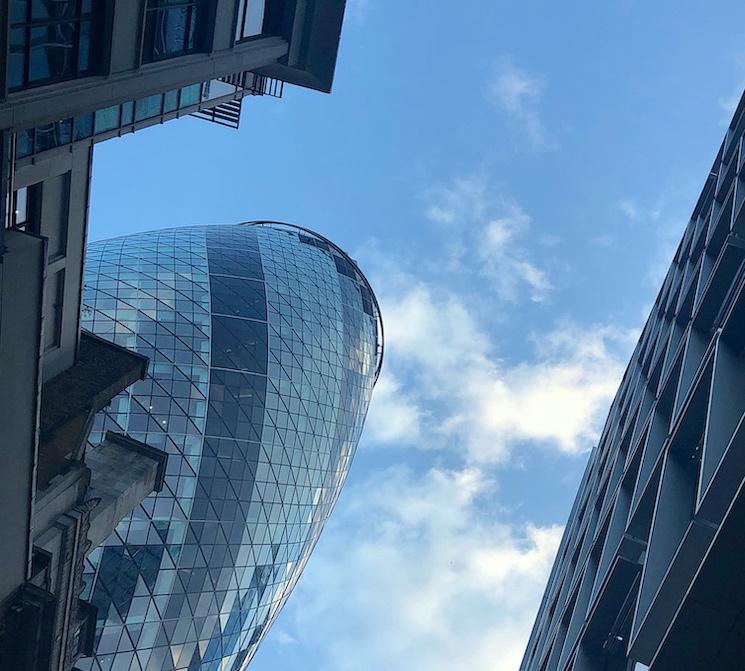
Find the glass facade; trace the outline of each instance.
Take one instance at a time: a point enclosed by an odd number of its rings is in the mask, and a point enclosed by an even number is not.
[[[25,129],[17,133],[16,158],[23,158],[92,137],[98,142],[101,138],[97,136],[115,131],[122,133],[133,132],[140,123],[158,118],[162,121],[173,118],[175,112],[189,113],[196,110],[199,106],[224,97],[235,97],[241,89],[236,85],[214,79],[138,99],[125,102],[72,118],[68,118],[33,128]]]
[[[85,597],[99,608],[95,657],[77,662],[81,671],[237,670],[245,666],[301,574],[344,481],[359,438],[382,355],[382,332],[377,305],[366,281],[345,254],[317,235],[283,225],[262,223],[170,229],[99,242],[88,247],[82,326],[150,357],[150,375],[114,400],[97,418],[91,440],[95,442],[107,428],[122,431],[170,453],[164,490],[147,498],[87,560]]]

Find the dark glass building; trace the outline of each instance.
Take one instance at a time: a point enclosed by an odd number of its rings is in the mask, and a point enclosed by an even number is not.
[[[742,574],[745,551],[745,232],[745,97],[737,108],[613,402],[602,435],[588,462],[520,669],[524,671],[737,671],[745,669],[745,581]]]
[[[78,661],[79,669],[105,671],[237,670],[245,666],[298,580],[347,475],[382,360],[382,325],[375,296],[354,262],[333,244],[312,232],[282,224],[261,222],[159,230],[91,244],[87,253],[82,322],[90,331],[151,358],[150,376],[119,396],[96,420],[92,436],[115,429],[169,454],[163,491],[146,499],[87,560],[85,596],[99,609],[95,657]]]

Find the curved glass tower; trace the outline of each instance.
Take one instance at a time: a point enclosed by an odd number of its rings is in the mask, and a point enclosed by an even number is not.
[[[376,299],[356,264],[334,244],[307,230],[270,222],[160,230],[99,242],[89,246],[85,275],[83,327],[150,357],[150,376],[114,400],[96,419],[92,440],[108,429],[116,429],[169,452],[164,491],[149,497],[86,562],[86,596],[98,609],[96,656],[78,663],[79,668],[100,671],[233,671],[245,666],[298,579],[345,480],[360,434],[382,359],[382,326]]]

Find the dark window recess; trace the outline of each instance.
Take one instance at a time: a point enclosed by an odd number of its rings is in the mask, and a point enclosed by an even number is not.
[[[210,273],[263,280],[264,276],[261,260],[258,248],[252,249],[248,244],[240,250],[231,249],[218,239],[208,235],[207,248]]]
[[[261,442],[264,416],[264,406],[266,398],[266,377],[249,373],[211,369],[209,399],[205,434]]]
[[[8,84],[10,91],[93,74],[99,71],[101,60],[101,48],[102,22],[105,0],[11,0],[8,69]]]
[[[341,274],[356,280],[357,278],[357,274],[352,264],[345,259],[339,256],[334,255],[334,260],[336,265],[337,271]]]
[[[218,316],[212,316],[212,366],[265,374],[267,370],[268,352],[267,322],[259,322],[241,319]]]
[[[374,317],[373,301],[371,292],[363,285],[359,285],[359,289],[361,294],[363,309],[365,313],[369,315]]]
[[[255,319],[265,321],[267,317],[265,287],[262,281],[249,279],[210,275],[210,281],[212,300],[212,313]]]
[[[143,64],[192,53],[207,51],[210,45],[209,37],[212,32],[212,26],[214,19],[214,0],[147,0],[142,60]]]
[[[306,235],[302,234],[298,234],[298,238],[302,243],[313,246],[326,251],[330,253],[330,248],[328,244],[322,241]]]

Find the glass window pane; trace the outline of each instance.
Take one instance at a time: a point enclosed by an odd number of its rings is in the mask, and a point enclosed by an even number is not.
[[[214,0],[193,0],[189,2],[148,2],[145,24],[142,61],[147,62],[172,57],[204,49],[214,6]]]
[[[76,0],[55,0],[51,2],[48,0],[32,0],[31,16],[32,20],[63,19],[73,18],[76,14]]]
[[[161,114],[163,96],[160,94],[157,94],[135,101],[135,121],[139,121],[157,116]]]
[[[267,322],[262,322],[218,316],[213,316],[212,323],[212,365],[217,367],[235,369],[263,374],[267,372],[268,347],[267,342]]]
[[[16,225],[21,225],[25,223],[27,219],[27,197],[28,191],[27,187],[22,187],[16,191],[15,196],[15,213],[14,211]]]
[[[75,118],[75,139],[79,140],[93,136],[93,114],[87,114]]]
[[[40,152],[60,146],[68,144],[72,141],[72,132],[71,120],[67,119],[37,127],[36,132],[36,152]]]
[[[89,71],[91,67],[90,54],[91,56],[91,23],[88,21],[82,21],[79,25],[79,41],[78,64],[78,73],[84,73]]]
[[[212,297],[212,309],[214,313],[261,320],[266,320],[267,316],[266,309],[266,296],[264,282],[257,280],[210,275],[210,286]]]
[[[23,85],[25,78],[25,61],[26,39],[26,29],[11,29],[10,34],[9,56],[8,69],[8,84],[12,89]]]
[[[163,112],[170,112],[175,111],[178,107],[178,90],[166,92],[164,98],[164,105]]]
[[[184,52],[185,47],[188,23],[189,8],[185,7],[168,8],[152,12],[156,23],[155,32],[155,49],[156,57]]]
[[[121,113],[121,126],[129,125],[133,123],[134,109],[134,105],[133,101],[128,101],[122,104]]]
[[[29,81],[36,81],[67,76],[75,72],[75,50],[74,46],[75,24],[69,23],[60,23],[42,27],[32,28],[29,53]]]
[[[8,79],[10,88],[16,89],[31,85],[41,85],[51,81],[73,77],[93,71],[98,64],[99,46],[95,38],[100,32],[104,3],[100,0],[14,0],[9,6],[12,28],[10,38]]]
[[[16,156],[20,158],[31,155],[34,150],[34,129],[27,129],[17,133],[16,146]]]
[[[184,108],[189,106],[198,104],[200,102],[201,88],[201,84],[192,84],[181,89],[180,102],[180,108]]]
[[[119,127],[120,119],[120,108],[119,104],[114,106],[96,111],[95,116],[95,132],[96,134],[115,129]]]
[[[10,20],[11,24],[20,23],[25,23],[27,16],[27,0],[11,0],[10,5]]]
[[[258,35],[262,33],[265,10],[265,0],[242,0],[240,10],[239,19],[236,32],[236,41]]]

